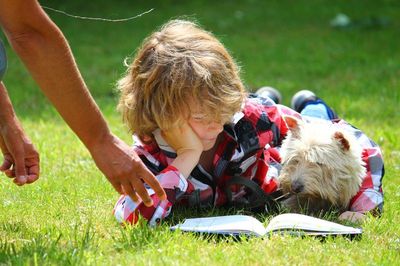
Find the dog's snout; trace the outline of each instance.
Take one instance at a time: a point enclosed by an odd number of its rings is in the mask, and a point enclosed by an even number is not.
[[[294,180],[296,181],[293,181],[291,185],[291,189],[294,193],[298,193],[302,192],[304,188],[304,184],[300,181],[298,180]]]

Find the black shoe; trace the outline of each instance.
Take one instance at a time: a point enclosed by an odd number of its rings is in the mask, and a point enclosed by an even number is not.
[[[260,88],[254,93],[257,95],[266,98],[264,97],[268,97],[273,100],[276,104],[280,104],[282,102],[282,98],[280,92],[276,89],[271,87],[265,86]]]
[[[295,94],[294,95],[291,100],[291,108],[298,112],[299,113],[303,110],[307,103],[311,101],[315,101],[318,99],[314,92],[313,92],[309,90],[303,90],[299,91]]]

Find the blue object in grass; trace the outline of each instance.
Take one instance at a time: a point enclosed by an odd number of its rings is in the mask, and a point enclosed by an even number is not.
[[[326,120],[330,120],[331,118],[328,113],[327,109],[325,105],[321,103],[316,103],[314,104],[312,103],[305,106],[301,113],[303,116],[307,116],[324,119]]]

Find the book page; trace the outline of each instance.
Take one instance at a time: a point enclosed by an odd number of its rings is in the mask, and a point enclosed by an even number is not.
[[[283,230],[290,231],[294,231],[299,230],[303,231],[307,234],[312,234],[313,231],[316,234],[320,233],[335,234],[361,234],[362,230],[359,228],[355,228],[347,226],[317,218],[300,214],[289,213],[279,215],[271,219],[266,229],[267,232],[271,232]]]
[[[261,236],[265,234],[265,229],[262,223],[255,218],[250,216],[240,215],[232,215],[228,216],[222,216],[201,218],[197,218],[187,219],[181,224],[176,225],[170,228],[173,230],[179,229],[185,231],[205,233],[228,234],[235,234],[233,235],[241,234],[254,235]]]

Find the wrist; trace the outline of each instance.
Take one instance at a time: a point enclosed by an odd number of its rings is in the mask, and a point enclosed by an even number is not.
[[[106,143],[113,143],[115,138],[113,134],[107,129],[105,130],[99,130],[96,135],[95,135],[90,138],[80,138],[81,140],[89,151],[91,153],[95,152],[98,148],[102,146]]]
[[[11,115],[6,115],[4,116],[0,115],[0,131],[2,135],[10,135],[10,134],[14,135],[18,135],[23,136],[25,135],[20,123],[19,122],[19,121],[15,115],[16,114],[9,114]]]
[[[13,124],[15,124],[17,119],[12,104],[10,100],[4,84],[0,81],[0,107],[1,105],[0,112],[0,128],[4,125]]]
[[[177,159],[178,157],[188,162],[196,165],[199,161],[202,151],[194,150],[186,150],[177,154]]]
[[[199,152],[195,150],[187,150],[183,152],[179,153],[171,165],[177,168],[181,173],[183,175],[187,178],[198,163],[201,155],[201,152]]]
[[[11,113],[4,113],[0,111],[0,130],[5,130],[14,128],[18,128],[17,118],[16,118],[15,114]]]

